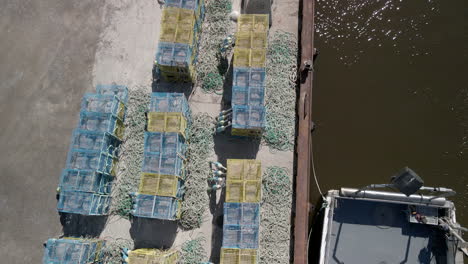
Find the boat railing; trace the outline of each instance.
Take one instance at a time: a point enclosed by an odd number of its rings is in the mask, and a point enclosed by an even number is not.
[[[392,201],[409,203],[424,204],[436,206],[443,207],[447,206],[447,202],[446,198],[442,197],[425,195],[421,194],[415,194],[408,196],[402,193],[391,192],[383,191],[370,190],[351,188],[340,188],[340,196],[344,197],[357,198],[361,198],[374,199],[386,201]]]

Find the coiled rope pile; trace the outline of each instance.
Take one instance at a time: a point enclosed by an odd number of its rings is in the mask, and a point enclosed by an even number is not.
[[[288,171],[284,168],[272,166],[267,168],[263,175],[263,189],[261,209],[261,220],[259,252],[259,263],[270,264],[288,264],[290,260],[290,230],[291,228],[290,215],[292,207],[292,183]]]
[[[141,170],[141,166],[143,157],[144,145],[144,134],[146,123],[145,111],[147,111],[150,99],[149,88],[139,86],[129,91],[129,98],[126,115],[125,123],[125,131],[123,141],[121,147],[118,167],[117,180],[113,188],[112,199],[113,197],[112,213],[128,217],[132,206],[132,202],[129,193],[137,191]]]
[[[207,260],[207,254],[203,246],[206,242],[204,237],[200,237],[198,238],[194,238],[196,239],[186,241],[182,246],[180,258],[180,263],[185,264],[199,264]]]
[[[184,229],[192,229],[200,227],[209,204],[209,199],[207,191],[207,180],[210,176],[210,166],[208,161],[213,154],[214,144],[213,136],[215,127],[215,120],[206,113],[193,115],[191,124],[188,130],[187,136],[188,140],[188,146],[186,154],[187,162],[186,167],[187,171],[187,175],[185,179],[185,192],[184,199],[182,203],[181,218],[178,224]]]
[[[270,36],[267,54],[266,81],[266,96],[265,100],[267,124],[263,136],[263,143],[274,149],[282,151],[291,151],[294,149],[296,116],[295,112],[296,102],[297,58],[298,50],[296,37],[290,33],[278,31]]]
[[[110,240],[106,238],[106,243],[102,249],[103,257],[103,263],[110,264],[122,264],[122,250],[125,248],[129,249],[133,249],[134,244],[132,240],[125,239],[119,238],[121,239]]]
[[[229,18],[229,13],[231,12],[232,6],[231,0],[206,0],[206,13],[204,22],[202,28],[202,32],[199,43],[199,50],[201,51],[198,56],[198,60],[196,68],[197,72],[197,81],[205,92],[213,92],[222,93],[224,79],[224,75],[227,70],[227,65],[223,67],[222,55],[220,53],[220,49],[224,39],[227,37],[232,30],[232,24]]]

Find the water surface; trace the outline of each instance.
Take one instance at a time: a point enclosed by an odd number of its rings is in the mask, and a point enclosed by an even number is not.
[[[459,194],[452,199],[456,202],[458,221],[468,227],[468,17],[468,2],[464,0],[319,0],[316,4],[317,13],[316,24],[316,46],[320,52],[315,69],[313,112],[316,128],[313,138],[314,157],[318,178],[323,191],[343,186],[358,187],[374,183],[386,183],[392,175],[405,166],[412,168],[424,179],[427,186],[443,186],[455,189]],[[313,203],[320,197],[312,180]]]

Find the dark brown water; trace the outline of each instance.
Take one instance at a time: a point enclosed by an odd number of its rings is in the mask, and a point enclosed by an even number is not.
[[[412,168],[424,179],[427,186],[442,186],[455,189],[458,193],[452,200],[456,202],[458,222],[468,227],[468,19],[468,1],[464,0],[321,0],[316,3],[317,14],[316,45],[320,52],[315,69],[314,97],[313,106],[316,129],[313,137],[316,171],[322,190],[342,187],[359,187],[374,183],[387,183],[392,175],[405,166]],[[317,187],[312,183],[313,198],[318,199]]]

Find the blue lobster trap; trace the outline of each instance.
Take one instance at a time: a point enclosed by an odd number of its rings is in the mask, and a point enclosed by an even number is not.
[[[66,169],[62,172],[60,181],[59,186],[60,191],[71,191],[92,192],[104,194],[108,194],[111,192],[112,184],[114,180],[113,176],[101,173],[91,170],[82,170]]]
[[[176,155],[164,155],[161,153],[145,153],[143,161],[142,172],[154,173],[159,174],[170,175],[174,175],[182,178],[185,176],[184,165],[184,160],[180,156]]]
[[[83,96],[81,106],[81,110],[88,112],[109,113],[114,115],[118,117],[122,120],[124,119],[126,110],[125,104],[115,95],[108,95],[88,93]]]
[[[99,151],[108,154],[112,156],[117,157],[119,148],[121,141],[114,136],[106,132],[91,131],[79,129],[76,129],[72,135],[71,145],[70,149],[77,149]]]
[[[131,214],[137,217],[148,218],[152,218],[164,220],[175,220],[180,218],[180,201],[173,197],[169,197],[150,195],[139,194],[133,197],[134,207]]]
[[[149,108],[149,112],[178,112],[183,113],[184,117],[188,118],[190,115],[190,110],[188,102],[184,94],[182,93],[173,93],[155,92],[151,94],[151,98]]]
[[[265,124],[265,107],[252,106],[234,105],[233,108],[233,120],[232,127],[236,129],[249,129],[260,130],[264,128]]]
[[[225,248],[230,248],[251,249],[257,249],[258,247],[259,227],[244,226],[228,225],[223,225],[223,241],[222,246]]]
[[[158,47],[155,60],[161,71],[167,72],[190,73],[190,67],[195,63],[196,59],[196,50],[192,46],[188,44],[167,42],[159,42]]]
[[[59,212],[86,215],[107,215],[109,211],[111,199],[110,195],[99,194],[87,192],[71,191],[61,191],[59,195],[59,200],[57,205],[57,209]]]
[[[123,85],[111,84],[106,84],[108,85],[103,84],[99,84],[96,86],[96,90],[98,94],[107,95],[113,95],[117,96],[125,105],[128,101],[129,93],[127,87]]]
[[[241,88],[246,89],[250,87],[260,87],[264,88],[266,85],[266,75],[265,68],[261,68],[239,67],[235,67],[233,71],[233,87],[237,87]]]
[[[184,138],[180,134],[172,132],[145,132],[144,143],[145,148],[143,152],[151,154],[161,153],[165,156],[179,156],[184,157],[186,150],[186,146]]]
[[[83,170],[92,170],[101,173],[110,175],[115,176],[118,159],[113,156],[104,153],[99,151],[88,150],[76,149],[71,149],[68,154],[66,165],[66,169]]]
[[[257,227],[259,226],[260,216],[260,203],[224,203],[224,225],[237,225]]]
[[[98,113],[94,112],[80,111],[80,118],[78,126],[78,130],[79,129],[91,131],[106,132],[120,139],[124,138],[123,137],[124,131],[124,126],[123,121],[116,116],[108,113]]]
[[[105,243],[105,242],[101,240],[87,240],[76,238],[64,238],[60,239],[48,239],[46,244],[45,251],[42,263],[45,264],[79,264],[98,263],[102,263],[102,256],[103,258],[102,249]]]
[[[251,106],[264,107],[265,89],[262,87],[253,87],[245,88],[235,87],[235,85],[232,89],[232,104],[233,106],[238,105],[247,105]]]
[[[260,203],[224,203],[223,239],[223,247],[231,248],[252,249],[258,248],[259,225],[260,219]]]
[[[184,177],[184,166],[186,146],[184,139],[177,133],[151,132],[145,132],[145,146],[142,170],[144,172],[168,175],[174,175],[180,177]]]

